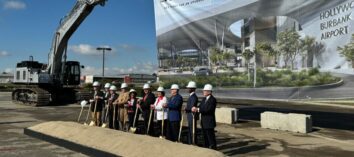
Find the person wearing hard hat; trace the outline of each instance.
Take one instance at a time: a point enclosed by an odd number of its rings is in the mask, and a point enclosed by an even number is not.
[[[198,103],[198,98],[195,92],[197,87],[196,86],[196,82],[192,81],[190,81],[186,87],[187,88],[189,93],[189,97],[187,101],[187,106],[186,104],[185,112],[187,113],[188,125],[188,131],[189,129],[188,138],[188,144],[195,144],[197,143],[197,139],[195,135],[195,130],[197,130],[197,120],[199,119],[199,115],[197,113],[193,113],[192,111],[192,107],[197,107]],[[194,141],[192,140],[193,136],[193,123],[194,125]]]
[[[104,87],[104,98],[105,106],[104,104],[102,112],[102,116],[101,118],[104,123],[106,121],[105,117],[106,119],[106,107],[108,107],[108,100],[110,96],[110,88],[111,84],[110,83],[106,83]]]
[[[170,89],[171,94],[171,98],[170,99],[165,107],[167,107],[169,112],[168,113],[168,118],[167,135],[167,139],[168,139],[175,142],[176,141],[178,140],[178,136],[179,132],[181,117],[182,116],[181,111],[182,106],[183,102],[183,98],[182,97],[179,93],[179,87],[177,84],[173,84]]]
[[[167,111],[164,106],[166,106],[167,102],[167,98],[165,96],[164,88],[162,87],[158,87],[157,92],[157,96],[155,103],[152,107],[156,112],[156,118],[159,132],[158,135],[160,135],[164,137],[166,137],[166,130],[167,126],[165,122],[167,122],[167,119],[168,115]],[[164,123],[162,126],[162,122],[164,119]],[[162,129],[163,126],[163,133],[161,133]]]
[[[212,85],[208,84],[207,83],[204,87],[203,92],[204,97],[201,102],[199,106],[200,107],[194,107],[192,108],[192,112],[198,113],[197,112],[201,113],[201,125],[205,143],[204,144],[205,147],[213,149],[216,149],[216,143],[215,134],[214,130],[216,126],[215,113],[217,102],[215,98],[212,94]]]
[[[90,101],[91,105],[91,109],[93,121],[95,126],[100,126],[101,124],[101,115],[104,103],[104,93],[100,90],[101,88],[101,84],[97,81],[96,80],[93,84],[94,92],[91,100]]]
[[[108,116],[109,128],[114,129],[118,129],[117,117],[117,113],[118,109],[113,107],[113,102],[118,98],[118,94],[116,93],[117,89],[117,87],[113,85],[112,85],[109,90],[110,90],[110,94],[108,100]],[[116,113],[115,115],[114,112]],[[113,110],[115,109],[115,111]],[[114,123],[116,124],[113,124]]]
[[[150,128],[154,128],[154,122],[153,124],[154,114],[150,114],[151,109],[151,105],[154,105],[155,101],[155,95],[151,92],[150,85],[148,84],[144,84],[143,89],[144,93],[143,97],[140,101],[140,106],[143,112],[144,124],[144,128],[145,134],[149,134],[150,136],[154,136],[154,129],[150,129]],[[150,120],[150,125],[149,122],[149,118]]]
[[[138,100],[137,98],[137,94],[136,90],[132,89],[129,92],[128,108],[127,108],[129,123],[128,129],[133,126],[135,115],[136,114],[137,114],[137,116],[135,117],[139,117],[138,114],[138,113],[139,112],[135,113],[136,111],[137,104]]]
[[[118,99],[112,104],[117,105],[119,114],[119,121],[121,125],[121,127],[119,127],[123,130],[126,130],[126,124],[128,121],[128,117],[127,110],[129,97],[128,84],[126,83],[122,83],[121,86],[121,91],[118,98]]]

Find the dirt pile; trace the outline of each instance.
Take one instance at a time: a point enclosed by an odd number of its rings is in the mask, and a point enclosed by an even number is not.
[[[186,156],[191,157],[218,157],[225,156],[221,153],[213,150],[177,143],[172,142],[162,139],[142,135],[138,135],[104,128],[84,126],[84,125],[73,122],[53,121],[55,122],[46,122],[27,128],[28,130],[49,136],[55,137],[55,138],[92,148],[119,156],[130,157],[155,157],[159,156],[178,157],[182,157]]]

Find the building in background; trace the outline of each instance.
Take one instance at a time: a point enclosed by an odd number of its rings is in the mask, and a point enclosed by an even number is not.
[[[14,78],[14,74],[8,73],[4,73],[0,74],[0,83],[3,83],[1,84],[6,83],[12,83]]]
[[[301,60],[305,57],[296,57],[296,68],[311,67],[320,67],[321,69],[328,70],[340,69],[341,70],[352,69],[351,62],[337,51],[337,47],[343,46],[349,43],[351,36],[354,32],[353,26],[354,22],[351,17],[354,10],[354,1],[350,0],[338,0],[334,1],[314,0],[236,0],[222,0],[218,1],[212,0],[154,0],[157,43],[158,52],[157,56],[159,63],[160,72],[164,72],[179,69],[185,70],[184,67],[207,66],[211,66],[211,58],[210,49],[216,47],[233,54],[233,58],[226,62],[228,67],[243,67],[245,64],[245,59],[241,53],[246,49],[253,50],[256,44],[261,41],[266,41],[275,45],[277,41],[277,34],[288,29],[294,29],[303,37],[308,36],[315,39],[315,43],[323,48],[320,52],[316,54],[314,59],[308,59],[308,63]],[[250,61],[258,63],[263,67],[274,66],[275,62],[265,56],[257,56]],[[281,68],[284,61],[280,55],[277,66]]]
[[[87,75],[82,77],[82,83],[94,83],[92,82],[97,81],[112,82],[123,83],[123,82],[131,84],[139,84],[148,83],[152,83],[156,82],[156,77],[155,75],[141,74],[118,74],[120,75],[110,76],[104,76],[103,79],[101,75]]]

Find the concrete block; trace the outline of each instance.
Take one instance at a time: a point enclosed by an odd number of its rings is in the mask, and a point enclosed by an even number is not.
[[[237,122],[238,118],[238,110],[235,108],[216,108],[215,114],[216,118],[216,122],[219,123],[232,124]]]
[[[300,114],[294,114],[292,113],[288,114],[273,112],[265,112],[261,113],[261,126],[262,128],[278,130],[295,132],[300,133],[308,133],[312,131],[312,119],[310,115]]]
[[[312,119],[311,115],[300,114],[296,114],[292,113],[290,114],[288,114],[289,120],[288,126],[289,130],[289,131],[294,132],[304,133],[308,133],[312,131]]]

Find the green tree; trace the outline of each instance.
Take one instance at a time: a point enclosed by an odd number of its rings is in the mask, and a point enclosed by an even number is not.
[[[250,61],[250,59],[252,59],[255,54],[254,52],[248,49],[245,49],[243,53],[242,52],[242,56],[245,58],[247,65]]]
[[[325,52],[325,48],[326,49],[324,44],[320,42],[315,42],[314,47],[314,58],[316,58],[316,68],[320,68],[320,62],[323,62],[322,54]]]
[[[274,63],[276,63],[279,55],[279,51],[276,51],[273,47],[269,42],[260,42],[256,44],[255,53],[260,55],[264,55],[263,54],[267,56],[272,57],[274,59]]]
[[[352,64],[353,69],[354,67],[354,34],[352,34],[352,37],[350,43],[347,43],[349,44],[342,46],[344,47],[338,47],[337,49],[340,53],[342,57],[343,55],[346,59],[346,60],[351,62]]]
[[[252,59],[255,54],[254,52],[248,49],[245,49],[243,53],[242,54],[243,57],[246,61],[246,66],[247,70],[246,68],[247,71],[248,81],[250,81],[250,72],[249,65],[250,59]]]
[[[223,51],[220,49],[216,47],[214,47],[210,49],[210,54],[209,58],[212,64],[215,68],[216,69],[216,73],[217,73],[217,69],[218,67],[221,63],[223,57],[222,54],[223,56]]]
[[[301,57],[302,55],[302,66],[303,68],[308,67],[313,67],[313,62],[315,46],[316,39],[314,37],[306,36],[305,38],[300,40],[300,44],[302,49]]]
[[[286,31],[279,33],[277,37],[277,46],[284,58],[285,66],[288,67],[290,62],[290,68],[293,69],[294,69],[294,63],[297,56],[300,52],[301,51],[300,42],[300,35],[294,30],[286,30]]]

